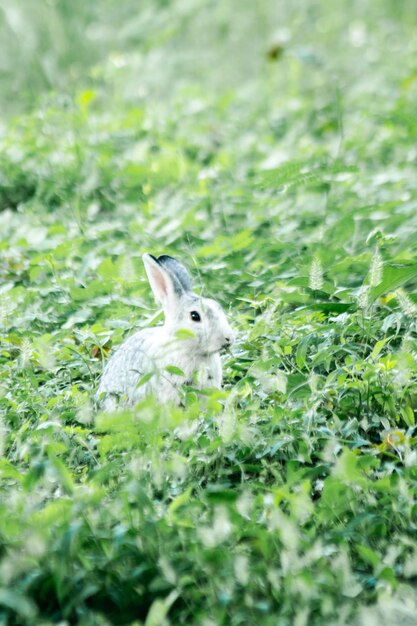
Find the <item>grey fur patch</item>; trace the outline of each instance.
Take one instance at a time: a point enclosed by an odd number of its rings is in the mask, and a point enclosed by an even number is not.
[[[216,312],[213,308],[211,304],[206,301],[204,304],[204,306],[203,310],[208,319],[212,320],[216,318],[217,317]]]
[[[116,350],[106,364],[102,375],[97,393],[98,396],[103,393],[121,395],[134,388],[144,373],[137,368],[142,359],[147,357],[147,353],[145,349],[147,342],[153,333],[153,329],[144,329],[131,336],[120,346]]]
[[[179,295],[193,291],[191,279],[185,267],[169,255],[161,255],[156,260],[169,274],[172,279],[175,292]]]

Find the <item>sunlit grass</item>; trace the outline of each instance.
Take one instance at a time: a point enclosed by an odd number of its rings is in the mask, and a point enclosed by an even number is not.
[[[251,3],[145,2],[141,8],[127,0],[120,3],[40,3],[2,7],[5,48],[0,99],[4,101],[0,150],[0,624],[37,626],[50,624],[221,625],[411,625],[415,623],[416,411],[417,404],[416,315],[417,306],[416,63],[415,20],[412,2],[353,2]],[[140,257],[145,251],[175,255],[192,270],[198,291],[221,302],[237,334],[236,346],[224,356],[225,386],[200,397],[189,387],[184,407],[160,406],[154,398],[144,399],[135,410],[110,415],[98,412],[94,400],[98,379],[110,351],[133,331],[162,321],[148,288]]]

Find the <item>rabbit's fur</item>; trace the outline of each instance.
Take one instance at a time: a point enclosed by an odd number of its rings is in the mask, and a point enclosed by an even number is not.
[[[184,382],[197,388],[220,387],[222,382],[222,367],[219,352],[233,342],[233,332],[220,305],[216,301],[200,297],[194,293],[190,277],[184,266],[167,254],[156,258],[150,254],[143,254],[143,260],[147,276],[156,300],[162,305],[165,316],[164,325],[139,331],[126,340],[106,363],[100,382],[97,395],[102,408],[107,411],[115,410],[119,406],[132,406],[145,395],[154,394],[160,402],[172,401],[181,404],[181,386]],[[170,372],[168,366],[176,366],[183,374]],[[138,385],[146,374],[151,374],[149,379],[145,378],[143,384]],[[182,330],[190,331],[189,336],[178,331]]]

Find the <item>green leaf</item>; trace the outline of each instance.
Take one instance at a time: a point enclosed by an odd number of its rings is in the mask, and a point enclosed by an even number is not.
[[[417,263],[409,265],[387,264],[384,265],[383,281],[380,284],[370,289],[370,296],[372,300],[374,300],[379,297],[388,292],[394,291],[409,281],[417,276]]]
[[[174,589],[164,600],[158,599],[154,601],[149,610],[146,618],[144,626],[160,626],[164,623],[170,609],[172,605],[176,600],[179,596],[179,593]]]
[[[11,463],[5,459],[0,459],[0,478],[7,478],[15,480],[22,483],[24,477],[21,472],[20,472],[14,467],[12,463]]]
[[[177,510],[184,505],[189,502],[191,495],[192,491],[192,487],[190,487],[179,495],[175,497],[173,501],[169,504],[168,509],[168,514],[171,518]]]
[[[179,368],[175,366],[169,365],[165,367],[165,369],[166,371],[171,374],[183,377],[185,377],[185,373]]]
[[[303,308],[317,311],[341,313],[352,310],[354,308],[352,304],[340,302],[315,302]]]
[[[175,333],[175,337],[180,340],[186,340],[195,338],[196,336],[194,332],[190,330],[186,329],[180,329]]]
[[[135,388],[139,388],[145,385],[155,374],[154,370],[143,375],[137,383]]]
[[[74,492],[75,486],[71,473],[64,463],[52,453],[49,453],[49,460],[51,464],[54,468],[66,493],[71,494]]]
[[[362,478],[361,472],[358,466],[358,455],[353,451],[345,449],[337,460],[334,470],[334,476],[336,476],[340,479],[348,483],[361,482]]]
[[[378,357],[381,351],[386,344],[390,339],[391,338],[384,338],[376,343],[372,351],[371,355],[371,359],[374,360]]]
[[[361,544],[357,544],[356,549],[363,560],[368,563],[374,568],[378,566],[381,560],[380,556],[373,550],[369,547],[365,545]]]
[[[296,353],[296,361],[297,365],[301,370],[306,364],[306,356],[308,347],[314,337],[312,335],[308,335],[302,339],[298,345]]]
[[[415,419],[414,412],[410,405],[406,405],[400,409],[402,417],[403,417],[404,421],[407,425],[407,426],[411,427],[415,425]]]
[[[33,620],[37,613],[35,603],[29,598],[9,588],[0,588],[0,606],[6,607],[14,612],[22,618],[26,620]]]

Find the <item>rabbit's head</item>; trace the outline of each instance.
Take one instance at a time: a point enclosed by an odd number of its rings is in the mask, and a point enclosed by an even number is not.
[[[230,346],[233,342],[233,332],[219,303],[211,299],[201,297],[194,293],[190,277],[185,267],[169,255],[162,255],[157,258],[150,254],[144,254],[143,259],[147,276],[156,300],[162,305],[165,316],[165,326],[173,336],[182,328],[193,332],[184,340],[188,348],[192,346],[193,352],[204,356],[218,352],[223,348]]]

